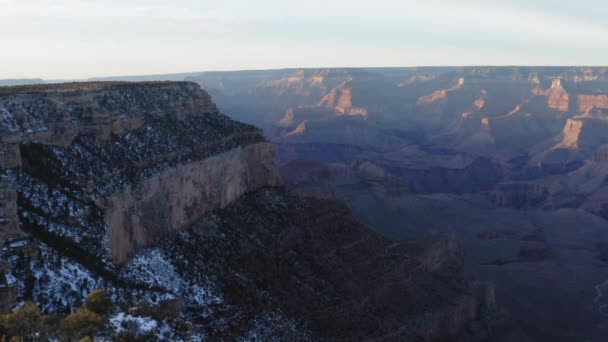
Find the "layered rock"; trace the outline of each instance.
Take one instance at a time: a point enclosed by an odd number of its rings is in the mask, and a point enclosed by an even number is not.
[[[570,96],[563,87],[561,79],[555,79],[552,84],[550,89],[546,93],[547,99],[547,103],[549,107],[558,111],[565,112],[569,111]]]
[[[565,125],[561,137],[561,141],[553,149],[566,149],[580,151],[583,155],[584,158],[590,157],[593,151],[599,146],[607,142],[608,142],[606,135],[608,132],[608,121],[600,118],[586,117],[581,117],[577,118],[572,118],[568,119]]]
[[[5,244],[19,248],[39,242],[40,257],[28,256],[20,250],[1,268],[16,278],[20,287],[0,283],[0,309],[9,309],[16,300],[33,299],[46,311],[55,312],[74,308],[91,288],[104,288],[119,305],[131,305],[130,313],[149,314],[172,340],[251,340],[338,340],[375,339],[390,340],[471,338],[480,339],[491,338],[496,309],[491,288],[470,283],[464,277],[462,251],[452,239],[437,235],[423,241],[393,243],[354,220],[347,208],[337,202],[301,198],[281,188],[273,148],[255,127],[235,122],[219,113],[206,93],[191,83],[93,84],[0,89],[3,137],[2,151],[11,158],[3,159],[0,214],[7,232],[23,230],[34,237],[21,236],[16,240],[3,237]],[[361,172],[374,177],[384,177],[380,166],[363,162]],[[185,333],[178,328],[186,323],[189,327]],[[113,314],[124,315],[117,306]]]
[[[203,113],[217,113],[217,108],[207,93],[201,92],[196,85],[158,82],[137,86],[127,83],[98,83],[27,86],[4,88],[0,91],[0,111],[2,115],[0,123],[2,163],[1,168],[19,167],[21,161],[18,148],[19,144],[34,141],[50,145],[69,146],[72,140],[79,135],[93,136],[100,139],[107,139],[112,135],[142,127],[144,123],[144,114],[151,117],[170,116],[181,119]]]
[[[559,144],[555,146],[555,148],[574,149],[579,149],[579,139],[583,125],[583,121],[574,119],[568,119],[566,124],[563,130],[563,139]]]
[[[280,184],[272,147],[265,142],[261,132],[253,127],[235,122],[220,114],[208,95],[195,84],[187,83],[91,83],[91,84],[4,88],[0,97],[0,111],[2,115],[2,150],[9,158],[3,158],[3,176],[19,194],[19,214],[23,228],[47,239],[61,238],[86,254],[93,254],[111,268],[109,261],[120,264],[128,260],[138,249],[148,246],[163,233],[182,229],[205,212],[225,206],[245,192],[264,186]],[[15,201],[7,201],[6,207],[16,206]]]
[[[246,192],[265,186],[281,184],[274,161],[273,147],[267,143],[259,143],[241,147],[195,162],[169,169],[151,178],[145,180],[134,188],[123,191],[113,195],[104,203],[105,211],[105,220],[108,230],[110,248],[114,262],[123,263],[139,249],[151,245],[157,237],[167,231],[187,229],[201,214],[217,208],[223,208],[237,199]]]
[[[320,101],[319,106],[334,109],[338,114],[351,115],[359,115],[364,117],[368,115],[368,111],[364,108],[358,108],[353,106],[352,99],[352,89],[345,84],[347,83],[344,83],[339,86],[333,89]]]
[[[438,90],[432,93],[432,94],[420,97],[417,102],[417,105],[423,105],[432,103],[438,101],[447,99],[448,91],[446,90]]]
[[[601,108],[603,109],[608,108],[608,95],[577,95],[578,109],[579,112],[584,113],[594,108]]]

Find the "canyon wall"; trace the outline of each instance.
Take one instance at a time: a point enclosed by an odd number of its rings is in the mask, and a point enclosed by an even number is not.
[[[59,146],[68,146],[73,139],[80,135],[94,136],[101,139],[107,139],[113,134],[118,134],[141,127],[144,123],[144,116],[171,116],[181,120],[186,117],[218,112],[217,108],[211,100],[209,95],[194,84],[165,82],[155,82],[135,86],[129,83],[101,83],[24,86],[3,88],[0,95],[0,153],[3,157],[0,161],[0,167],[5,168],[18,167],[21,162],[18,146],[22,143],[34,141]]]
[[[141,248],[148,246],[166,232],[182,229],[208,211],[228,205],[244,193],[265,186],[275,186],[280,184],[272,146],[264,140],[262,133],[254,127],[236,122],[220,114],[208,95],[197,84],[182,82],[155,82],[151,83],[87,83],[5,88],[0,91],[0,144],[2,179],[0,183],[2,240],[21,235],[19,220],[25,230],[69,243],[84,253],[93,253],[108,266],[125,262]]]
[[[570,98],[568,94],[563,87],[561,79],[555,79],[552,84],[551,88],[546,92],[547,98],[547,103],[549,107],[555,110],[563,112],[567,112],[569,108],[569,104]]]
[[[217,208],[223,208],[247,192],[265,186],[273,186],[280,185],[280,180],[274,160],[274,150],[270,143],[258,143],[233,149],[227,152],[199,161],[169,169],[143,182],[133,189],[128,189],[112,196],[106,202],[105,218],[113,260],[118,263],[126,262],[139,248],[151,245],[156,237],[167,231],[185,229],[202,214]]]
[[[454,240],[438,235],[421,242],[395,243],[375,233],[352,218],[348,208],[338,203],[297,196],[282,187],[273,147],[257,128],[234,121],[218,112],[210,97],[195,84],[181,83],[89,83],[10,88],[0,88],[0,132],[2,157],[0,191],[3,252],[0,267],[5,277],[0,282],[0,311],[8,312],[21,301],[32,300],[46,313],[67,312],[81,305],[85,294],[101,287],[113,297],[115,315],[138,312],[157,321],[158,334],[174,334],[166,340],[250,340],[246,335],[265,340],[347,340],[425,340],[488,335],[492,328],[479,327],[500,312],[481,292],[487,288],[465,280],[461,252]],[[352,130],[346,134],[354,141],[376,142],[379,132],[361,130],[361,119],[352,118]],[[174,303],[176,320],[166,319],[166,306]],[[372,164],[363,164],[361,173],[383,172]],[[158,314],[143,313],[145,307],[158,309]]]
[[[608,95],[577,95],[578,105],[578,111],[582,113],[586,112],[594,108],[608,108]]]

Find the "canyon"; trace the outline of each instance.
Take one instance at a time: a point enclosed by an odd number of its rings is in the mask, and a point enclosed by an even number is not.
[[[444,340],[483,341],[493,338],[515,339],[523,333],[511,323],[510,315],[496,303],[492,286],[465,276],[462,247],[448,234],[432,233],[413,239],[390,240],[356,220],[340,201],[303,196],[285,187],[273,144],[254,126],[235,121],[221,113],[207,92],[194,82],[88,82],[0,87],[0,216],[0,236],[4,247],[1,255],[0,308],[4,313],[26,300],[35,302],[45,314],[72,313],[94,289],[103,289],[114,303],[110,323],[128,317],[147,323],[149,339],[171,341],[224,340],[416,340],[437,341]],[[117,331],[106,331],[104,338],[114,338]],[[305,84],[318,87],[319,77]],[[376,168],[370,165],[361,169],[374,173]],[[301,82],[298,73],[289,82]],[[292,89],[301,96],[301,86]]]
[[[7,245],[33,240],[42,246],[28,253],[80,261],[86,269],[110,276],[100,280],[118,300],[126,293],[149,302],[151,294],[114,285],[113,277],[140,285],[162,272],[149,264],[158,259],[190,275],[175,291],[154,289],[159,298],[185,298],[210,312],[206,319],[195,315],[206,336],[234,338],[262,330],[280,340],[303,336],[315,340],[580,341],[604,341],[608,333],[607,299],[608,254],[608,69],[599,67],[538,67],[509,67],[332,68],[190,73],[175,75],[119,77],[79,82],[81,90],[52,90],[46,97],[86,98],[88,109],[65,110],[61,132],[44,117],[34,116],[6,126],[2,134],[2,152],[7,161],[0,185]],[[149,96],[111,95],[131,83],[160,79],[172,82],[137,83]],[[15,94],[0,95],[4,110],[17,114]],[[222,313],[239,319],[219,326],[212,322]],[[112,106],[97,104],[95,92],[106,93]],[[34,86],[35,97],[54,87],[79,87],[52,85]],[[66,214],[88,213],[80,220],[65,220]],[[34,294],[48,302],[51,294],[39,290]],[[53,170],[51,180],[33,170]],[[95,253],[57,253],[78,248]],[[155,87],[168,87],[169,94],[155,93]],[[45,108],[38,99],[26,108]],[[177,260],[198,260],[194,268]],[[192,289],[205,287],[207,298]],[[66,206],[63,211],[50,209],[59,203]],[[161,113],[177,116],[168,122]],[[48,122],[40,133],[38,122]],[[13,291],[6,298],[22,295]]]
[[[576,67],[430,67],[426,68],[358,68],[261,71],[256,74],[262,81],[240,87],[219,86],[214,80],[229,78],[233,84],[238,83],[239,72],[191,74],[188,79],[205,85],[227,114],[261,127],[275,146],[282,176],[287,185],[302,194],[345,201],[356,217],[382,235],[394,240],[419,238],[430,231],[447,232],[463,245],[466,274],[494,285],[498,301],[515,317],[515,323],[531,341],[603,341],[608,334],[603,285],[608,278],[603,257],[608,228],[607,165],[604,156],[607,144],[608,120],[605,101],[608,94],[607,69]],[[300,74],[301,86],[305,87],[307,77],[316,79],[315,89],[324,88],[326,93],[290,101],[288,79],[294,73]],[[365,116],[345,116],[340,108],[359,108]],[[318,81],[326,74],[341,75],[328,82]]]

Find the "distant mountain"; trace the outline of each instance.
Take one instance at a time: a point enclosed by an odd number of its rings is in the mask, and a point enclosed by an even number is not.
[[[46,82],[42,79],[39,79],[36,78],[32,79],[0,79],[0,86],[10,86],[25,85],[38,84],[42,84]]]

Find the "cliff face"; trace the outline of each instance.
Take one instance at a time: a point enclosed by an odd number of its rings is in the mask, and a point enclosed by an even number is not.
[[[0,265],[6,279],[0,279],[0,310],[7,311],[19,301],[33,300],[46,312],[61,312],[77,307],[90,290],[102,287],[117,304],[112,314],[125,315],[117,305],[130,306],[129,312],[156,320],[157,337],[163,334],[163,340],[319,340],[377,339],[382,340],[436,340],[456,337],[482,339],[492,337],[490,315],[497,314],[491,289],[469,283],[464,276],[461,251],[453,240],[438,235],[424,241],[393,243],[354,220],[347,207],[335,202],[301,198],[280,187],[281,183],[272,147],[255,127],[238,123],[219,113],[207,94],[191,83],[90,83],[0,89],[0,131],[2,159],[0,190],[0,223],[4,248]],[[382,170],[367,163],[361,172],[376,173]],[[180,319],[172,319],[163,308],[172,307]],[[190,327],[185,333],[179,328],[186,324]]]
[[[0,98],[2,153],[3,190],[6,206],[3,213],[8,219],[3,235],[17,232],[15,224],[20,218],[22,226],[39,234],[63,239],[76,245],[85,252],[94,254],[111,268],[110,261],[121,265],[139,249],[148,246],[163,233],[182,229],[205,212],[225,206],[242,194],[260,187],[280,184],[272,148],[255,127],[235,122],[220,114],[208,95],[195,84],[181,83],[113,84],[91,83],[93,84],[6,88]],[[19,194],[19,218],[16,217],[17,197],[14,192]]]
[[[578,112],[584,113],[594,108],[608,108],[608,95],[577,95],[578,107]]]
[[[202,214],[217,208],[223,208],[237,199],[246,192],[265,186],[281,184],[274,162],[274,154],[272,146],[267,143],[258,143],[241,147],[195,162],[169,169],[141,183],[137,187],[120,192],[108,199],[104,218],[108,228],[109,242],[114,262],[123,263],[141,247],[149,246],[157,236],[168,230],[184,230]]]
[[[333,89],[320,101],[319,106],[334,109],[338,114],[349,115],[359,115],[365,117],[368,115],[368,111],[364,108],[353,107],[352,100],[352,90],[345,82],[339,86]]]
[[[561,79],[555,79],[552,84],[551,88],[546,92],[547,99],[547,103],[549,107],[558,111],[564,112],[568,111],[569,107],[570,97],[563,87]]]
[[[22,143],[34,141],[50,145],[69,146],[72,140],[79,135],[86,135],[106,140],[113,134],[118,134],[144,126],[144,117],[174,117],[178,119],[199,116],[203,113],[218,113],[217,109],[207,93],[203,92],[194,84],[160,83],[151,83],[140,86],[117,83],[90,83],[84,85],[80,84],[23,86],[4,88],[0,93],[0,129],[2,146],[0,152],[4,154],[0,166],[4,168],[18,167],[21,162],[18,146]]]
[[[568,119],[566,124],[563,130],[563,138],[561,142],[555,148],[575,149],[579,149],[579,139],[583,125],[583,121],[574,119]]]

